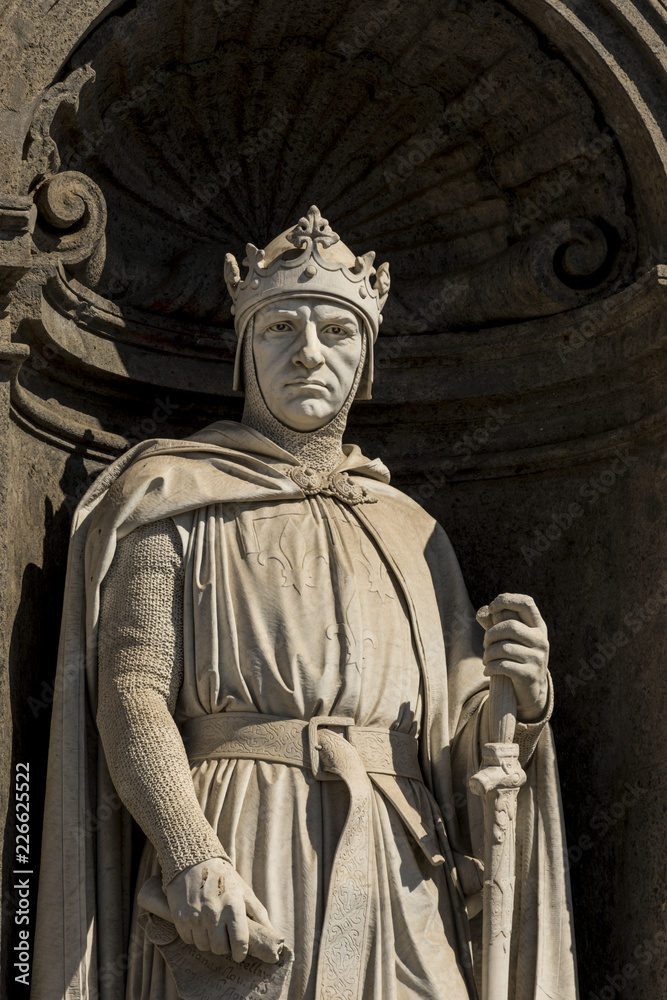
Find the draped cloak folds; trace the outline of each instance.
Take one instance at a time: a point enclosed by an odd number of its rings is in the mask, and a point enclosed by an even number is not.
[[[153,440],[135,446],[103,472],[78,506],[72,528],[51,732],[32,988],[32,1000],[123,1000],[133,891],[131,822],[112,785],[95,723],[97,692],[97,645],[101,584],[112,563],[117,542],[138,527],[217,503],[259,503],[304,499],[304,492],[284,471],[297,460],[256,431],[236,422],[222,421],[183,441]],[[475,997],[469,912],[470,898],[479,891],[482,828],[480,801],[461,794],[461,779],[477,770],[484,734],[487,681],[481,659],[481,629],[476,624],[456,558],[444,531],[420,506],[390,486],[383,463],[365,459],[356,447],[345,445],[345,461],[338,467],[368,489],[377,500],[351,508],[394,576],[406,603],[421,673],[423,698],[420,758],[425,785],[439,806],[435,832],[444,862],[457,938],[457,959],[471,999]],[[558,778],[550,727],[540,732],[528,769],[528,782],[520,792],[511,986],[512,1000],[577,1000],[571,909]]]

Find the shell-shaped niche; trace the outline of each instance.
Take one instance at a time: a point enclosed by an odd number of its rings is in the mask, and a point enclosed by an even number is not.
[[[98,26],[72,57],[61,78],[77,72],[82,81],[77,100],[59,103],[48,129],[57,149],[55,169],[82,172],[98,184],[107,201],[106,258],[95,291],[118,309],[200,323],[230,326],[230,304],[221,275],[227,250],[242,260],[247,240],[262,247],[315,203],[354,252],[374,251],[391,265],[392,289],[383,332],[459,330],[554,313],[607,294],[631,280],[634,249],[626,174],[615,138],[564,61],[541,47],[533,29],[495,0],[444,4],[439,0],[388,0],[349,4],[303,0],[142,0]]]

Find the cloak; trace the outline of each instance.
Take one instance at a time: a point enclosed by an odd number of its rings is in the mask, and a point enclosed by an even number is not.
[[[77,508],[72,526],[51,730],[33,974],[32,1000],[123,1000],[132,899],[131,820],[113,788],[95,724],[97,692],[97,638],[101,584],[110,566],[118,540],[139,526],[215,503],[303,499],[305,494],[284,468],[299,465],[294,457],[246,425],[221,420],[185,441],[153,440],[135,446],[103,472]],[[424,782],[439,804],[444,824],[439,837],[449,874],[450,894],[457,927],[459,960],[472,999],[475,995],[469,899],[481,889],[478,858],[482,857],[481,803],[473,796],[461,796],[462,782],[479,768],[479,745],[484,742],[485,703],[488,680],[483,674],[481,638],[453,550],[442,528],[420,506],[390,486],[388,472],[379,460],[367,461],[356,446],[345,445],[345,461],[336,469],[358,478],[378,502],[355,505],[353,511],[377,545],[403,593],[409,613],[423,681],[424,713],[420,753]],[[575,1000],[577,995],[571,911],[558,776],[549,726],[517,725],[517,740],[536,738],[527,781],[520,793],[511,988],[514,1000]]]

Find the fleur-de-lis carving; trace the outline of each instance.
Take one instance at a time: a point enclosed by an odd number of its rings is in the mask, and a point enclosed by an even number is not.
[[[352,595],[345,611],[345,622],[329,625],[326,630],[326,635],[328,639],[340,638],[341,646],[345,646],[345,666],[354,666],[360,674],[364,657],[364,643],[368,642],[375,649],[378,644],[377,638],[371,630],[365,628],[359,637],[351,624],[350,608],[356,596]]]
[[[308,549],[304,535],[291,518],[287,518],[278,542],[279,552],[272,550],[264,550],[258,553],[259,565],[266,566],[271,559],[277,561],[281,568],[283,577],[282,586],[295,588],[299,594],[303,593],[305,587],[315,587],[314,567],[318,560],[327,561],[326,557],[316,549]]]
[[[285,238],[298,249],[303,249],[310,251],[313,245],[319,245],[323,247],[329,247],[338,242],[340,238],[331,228],[327,220],[321,216],[319,209],[314,204]]]
[[[362,551],[361,557],[356,557],[355,561],[361,564],[368,574],[369,582],[369,589],[370,593],[377,594],[382,604],[384,604],[386,599],[395,600],[395,594],[391,579],[385,565],[379,559],[374,565]]]

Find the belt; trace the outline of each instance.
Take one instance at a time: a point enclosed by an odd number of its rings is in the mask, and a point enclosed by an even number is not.
[[[366,773],[388,774],[422,780],[416,738],[404,733],[373,727],[358,727],[352,719],[345,717],[317,716],[308,721],[251,713],[226,712],[188,719],[180,729],[190,763],[216,758],[265,760],[298,766],[311,771],[317,779],[326,780],[338,777],[326,767],[321,752],[326,748],[320,741],[324,729],[341,728],[345,730],[346,741],[354,750]]]
[[[315,1000],[358,1000],[362,998],[374,905],[378,907],[375,850],[371,818],[373,814],[373,789],[368,774],[401,776],[421,780],[417,739],[404,733],[372,727],[357,727],[351,718],[319,715],[307,721],[250,713],[230,713],[208,715],[186,721],[181,730],[188,757],[192,764],[208,759],[246,759],[270,761],[301,767],[320,780],[344,780],[350,797],[348,813],[334,856],[319,950]],[[332,729],[344,729],[345,736],[338,733]]]

